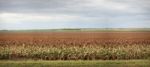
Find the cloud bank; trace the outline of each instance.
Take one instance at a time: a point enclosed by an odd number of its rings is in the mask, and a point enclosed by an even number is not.
[[[0,0],[0,29],[37,29],[66,28],[150,28],[150,0]]]

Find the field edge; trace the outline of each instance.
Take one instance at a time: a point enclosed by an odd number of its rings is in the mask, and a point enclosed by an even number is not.
[[[86,61],[82,60],[72,61],[73,60],[69,61],[60,61],[62,60],[53,61],[37,60],[15,60],[17,61],[13,60],[0,60],[0,67],[84,67],[82,66],[91,67],[150,67],[150,60],[148,59],[145,60],[145,59],[141,60],[102,60]]]

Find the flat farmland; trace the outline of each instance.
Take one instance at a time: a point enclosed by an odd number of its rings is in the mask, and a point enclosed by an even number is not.
[[[100,60],[98,59],[106,60],[125,59],[146,59],[150,58],[150,32],[8,32],[4,32],[0,33],[0,50],[1,48],[0,55],[0,59],[33,59],[52,60]]]
[[[27,44],[25,45],[29,44],[34,45],[32,44],[49,45],[60,45],[60,46],[64,44],[65,45],[81,45],[88,44],[92,45],[96,44],[97,45],[113,43],[116,44],[120,44],[121,46],[121,42],[123,44],[142,44],[140,43],[145,44],[150,44],[150,32],[39,32],[35,33],[31,32],[33,33],[0,33],[0,42],[1,40],[0,44],[3,45],[3,44],[6,45],[6,44],[9,45],[18,45]]]

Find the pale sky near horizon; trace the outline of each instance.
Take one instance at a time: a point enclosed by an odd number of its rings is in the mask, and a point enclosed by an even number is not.
[[[7,29],[46,29],[65,28],[150,28],[150,0],[0,0],[0,30]]]

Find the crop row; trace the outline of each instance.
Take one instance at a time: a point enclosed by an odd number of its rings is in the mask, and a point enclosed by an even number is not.
[[[128,59],[146,59],[150,58],[150,45],[144,45],[140,44],[142,45],[128,45],[124,46],[120,45],[116,45],[116,47],[109,47],[109,45],[105,47],[103,46],[89,46],[79,47],[75,46],[69,47],[65,46],[59,47],[48,47],[46,46],[42,47],[30,45],[31,46],[20,45],[22,46],[1,46],[0,49],[0,59],[30,59],[47,60],[105,60]]]

